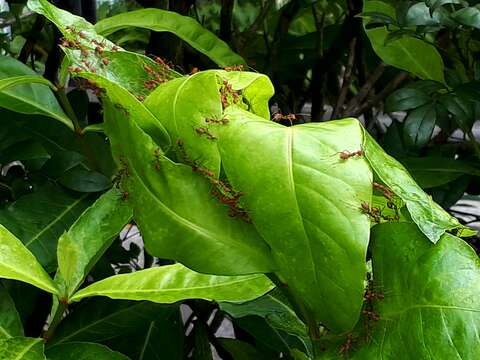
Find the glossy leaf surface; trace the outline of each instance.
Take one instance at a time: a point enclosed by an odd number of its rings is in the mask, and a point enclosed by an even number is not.
[[[364,147],[365,155],[374,171],[383,182],[398,196],[404,201],[410,214],[415,222],[431,242],[436,243],[445,231],[456,229],[460,236],[471,236],[476,233],[468,228],[460,224],[458,220],[449,214],[432,200],[431,196],[427,195],[413,179],[403,165],[387,154],[383,150],[373,138],[369,134],[365,132],[365,140]]]
[[[56,266],[56,259],[57,241],[60,236],[92,202],[93,198],[86,194],[76,194],[63,189],[51,183],[48,183],[36,189],[34,193],[23,196],[5,208],[0,210],[0,223],[21,240],[24,244],[36,257],[41,264],[49,271],[55,270]],[[29,219],[29,221],[24,221],[24,219]]]
[[[16,308],[14,303],[7,290],[0,284],[0,339],[23,336],[23,326]]]
[[[188,158],[181,160],[194,161],[199,165],[213,171],[218,177],[221,162],[216,142],[218,131],[222,124],[213,122],[223,120],[220,86],[226,80],[233,90],[239,93],[244,104],[248,110],[265,118],[269,119],[268,101],[273,94],[273,88],[269,79],[264,75],[256,73],[237,71],[230,72],[219,70],[211,70],[197,73],[193,75],[176,79],[160,86],[145,100],[145,105],[160,121],[168,131],[172,139],[179,140],[183,143],[182,150]],[[207,130],[208,134],[204,132],[201,130]],[[228,121],[228,117],[224,118]]]
[[[6,339],[0,339],[0,359],[5,360],[46,360],[43,351],[43,340],[38,338],[14,337]]]
[[[124,28],[131,27],[140,27],[155,31],[164,31],[171,32],[211,59],[218,65],[223,67],[236,65],[245,64],[245,60],[240,56],[232,51],[226,43],[200,25],[197,21],[187,16],[183,16],[174,12],[157,9],[142,9],[121,14],[101,20],[94,26],[97,32],[106,36]]]
[[[365,30],[375,52],[384,62],[388,64],[410,72],[422,79],[429,79],[444,83],[444,66],[442,58],[434,46],[416,38],[408,37],[403,37],[387,43],[385,42],[389,31],[385,28],[376,28]],[[395,17],[395,9],[390,5],[381,1],[366,1],[364,4],[363,12],[380,12]]]
[[[92,267],[112,243],[114,239],[120,232],[124,226],[131,218],[131,210],[121,198],[121,195],[117,189],[112,189],[103,195],[89,208],[85,211],[71,227],[71,228],[60,237],[58,244],[57,254],[60,274],[66,286],[64,294],[67,298],[71,296],[75,290],[79,287]]]
[[[175,305],[171,306],[160,305],[150,302],[139,302],[112,300],[105,298],[95,298],[81,303],[68,318],[68,320],[62,322],[49,343],[52,345],[75,341],[96,342],[107,346],[111,349],[122,353],[134,359],[146,360],[167,358],[168,359],[182,359],[183,347],[183,324],[180,317],[179,307]]]
[[[57,101],[46,80],[40,80],[44,84],[36,83],[29,84],[23,83],[24,77],[34,78],[37,83],[39,77],[34,71],[24,64],[11,57],[4,56],[0,56],[0,106],[16,112],[33,115],[34,114],[44,115],[56,119],[72,129],[73,127],[71,120],[67,117]],[[12,87],[15,83],[17,86]],[[2,83],[4,88],[2,89]]]
[[[386,299],[376,301],[375,308],[381,319],[374,327],[371,344],[357,344],[358,353],[354,351],[346,358],[359,359],[475,359],[480,356],[479,338],[480,324],[480,289],[478,285],[480,274],[480,260],[472,248],[459,238],[445,233],[436,245],[428,242],[414,224],[408,223],[378,225],[373,232],[373,244],[372,251],[374,279],[374,288],[384,293]]]
[[[372,174],[367,162],[361,158],[341,159],[340,153],[344,151],[355,152],[362,148],[362,127],[354,118],[334,122],[286,127],[264,120],[238,108],[228,107],[226,116],[233,119],[219,138],[219,146],[226,174],[233,187],[243,193],[244,204],[257,229],[270,246],[281,277],[316,316],[316,320],[334,331],[346,331],[353,327],[358,318],[363,296],[363,281],[366,273],[365,258],[369,235],[369,218],[360,210],[362,202],[371,203]]]
[[[59,344],[48,349],[46,353],[48,357],[48,360],[129,360],[128,357],[117,352],[112,351],[108,347],[98,344],[93,343],[71,342],[72,343]]]
[[[22,281],[28,283],[53,294],[58,294],[58,290],[49,276],[37,261],[33,254],[23,245],[21,241],[12,234],[2,225],[0,225],[0,277]]]
[[[72,297],[70,301],[78,301],[85,297],[98,296],[105,296],[115,299],[138,300],[146,300],[159,303],[172,303],[187,299],[200,299],[220,301],[239,302],[248,301],[258,297],[271,290],[274,286],[264,274],[239,276],[219,276],[196,273],[180,264],[174,264],[143,270],[128,274],[116,275],[97,282],[79,291]]]
[[[159,257],[177,260],[197,271],[225,275],[235,275],[271,271],[274,267],[271,260],[268,248],[252,225],[228,216],[228,207],[223,205],[210,194],[211,186],[207,179],[192,170],[189,166],[174,163],[162,155],[159,147],[144,133],[137,127],[133,119],[128,121],[123,113],[108,104],[105,109],[105,122],[107,134],[110,136],[113,153],[124,175],[120,186],[121,190],[128,193],[127,201],[134,211],[134,219],[140,228],[146,247],[151,254]]]

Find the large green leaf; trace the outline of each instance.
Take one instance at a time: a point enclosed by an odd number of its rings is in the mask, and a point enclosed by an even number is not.
[[[92,195],[73,193],[51,183],[47,183],[38,188],[31,194],[25,195],[5,208],[0,210],[0,223],[7,228],[24,243],[27,248],[35,255],[40,263],[49,271],[53,271],[56,267],[56,257],[57,241],[60,236],[93,201]]]
[[[435,203],[431,197],[424,192],[400,163],[383,151],[376,141],[365,131],[365,139],[363,147],[365,155],[371,166],[380,179],[398,196],[404,201],[409,212],[413,220],[430,241],[436,243],[445,231],[456,230],[460,236],[471,236],[475,234],[472,230],[460,224],[458,220],[445,211],[442,207]]]
[[[68,318],[60,324],[49,344],[53,345],[67,342],[80,341],[101,343],[134,359],[145,360],[166,358],[170,360],[177,359],[183,359],[183,324],[180,317],[179,306],[175,305],[171,306],[160,305],[150,302],[137,302],[113,300],[105,298],[96,298],[81,303]]]
[[[229,107],[225,114],[232,120],[219,137],[219,146],[226,174],[234,187],[245,194],[242,198],[255,226],[270,246],[280,274],[289,288],[315,314],[316,320],[331,329],[340,332],[351,329],[358,319],[362,302],[366,269],[365,260],[369,234],[369,218],[360,210],[363,202],[370,203],[372,190],[372,174],[366,160],[355,157],[343,161],[340,154],[345,151],[356,152],[362,148],[362,129],[358,121],[351,119],[333,122],[286,127],[264,120],[238,108]]]
[[[463,175],[469,175],[480,176],[480,170],[475,165],[468,162],[451,158],[441,157],[420,157],[418,158],[407,158],[401,160],[418,184],[424,189],[443,185],[456,179]]]
[[[19,336],[23,336],[23,326],[16,308],[14,303],[7,290],[0,283],[0,339],[1,339]]]
[[[386,63],[412,73],[422,79],[429,79],[444,83],[444,66],[442,58],[434,46],[416,38],[410,37],[403,37],[392,41],[386,42],[387,37],[389,33],[387,29],[383,28],[364,29],[376,54]],[[385,14],[395,18],[395,9],[390,5],[381,1],[364,1],[363,13],[376,12]]]
[[[77,71],[82,70],[92,73],[118,84],[138,96],[145,96],[151,91],[144,84],[150,80],[158,80],[156,75],[160,76],[162,81],[175,77],[177,73],[143,55],[126,51],[97,34],[93,25],[82,18],[54,6],[45,0],[29,0],[28,5],[31,10],[43,15],[55,24],[68,42],[63,48],[68,57],[71,68],[76,68],[73,75],[78,75]],[[145,71],[146,66],[152,71]]]
[[[136,125],[133,119],[128,121],[123,113],[107,103],[104,110],[106,130],[110,138],[113,152],[123,175],[120,186],[123,192],[128,193],[127,202],[133,207],[135,220],[140,229],[149,253],[158,257],[177,260],[197,271],[216,274],[233,275],[272,271],[273,267],[268,248],[252,225],[228,216],[228,207],[213,198],[209,181],[186,165],[173,163],[161,153],[161,149],[144,133]]]
[[[121,198],[121,195],[117,189],[112,189],[103,195],[89,208],[85,211],[71,227],[70,229],[61,236],[58,242],[57,255],[60,275],[65,286],[63,295],[68,299],[81,284],[93,266],[108,248],[127,222],[132,218],[131,210]]]
[[[58,294],[58,289],[49,276],[37,261],[33,254],[23,245],[21,241],[12,234],[2,225],[0,225],[0,278],[12,279],[22,281],[33,285],[39,288],[54,294]]]
[[[43,352],[43,340],[38,338],[14,337],[6,339],[0,340],[0,360],[46,360],[45,356]]]
[[[48,357],[48,360],[130,360],[127,356],[111,350],[103,345],[93,343],[79,342],[70,342],[72,343],[59,344],[48,349],[46,353]]]
[[[171,303],[188,299],[200,299],[220,301],[239,302],[248,301],[256,298],[271,290],[274,286],[265,275],[261,274],[238,276],[219,276],[196,273],[180,264],[174,264],[143,270],[128,274],[116,275],[92,284],[76,293],[71,299],[72,302],[79,301],[84,298],[94,296],[105,296],[115,299],[138,300],[146,300],[159,303]]]
[[[205,28],[195,20],[189,17],[181,15],[177,13],[158,9],[142,9],[121,14],[101,20],[95,26],[96,31],[101,34],[107,36],[119,30],[129,27],[138,27],[161,32],[171,32],[208,57],[218,65],[223,67],[236,65],[245,64],[245,60],[240,56],[232,51],[227,44]]]
[[[201,166],[208,168],[218,176],[220,172],[220,157],[215,140],[210,138],[203,133],[199,133],[199,129],[207,129],[210,134],[216,137],[218,128],[223,125],[213,122],[209,119],[219,120],[223,119],[220,92],[220,87],[223,81],[227,80],[233,90],[239,92],[249,111],[269,119],[268,99],[273,95],[273,88],[269,78],[262,74],[247,72],[210,70],[197,73],[193,75],[176,79],[158,87],[145,101],[145,105],[161,122],[168,131],[172,139],[180,139],[183,144],[182,150],[190,161],[194,160]]]
[[[6,108],[13,111],[30,115],[37,114],[51,117],[63,123],[71,129],[73,129],[73,125],[71,121],[65,114],[56,99],[50,88],[47,80],[38,80],[38,76],[34,71],[24,64],[11,57],[5,56],[0,56],[0,107]],[[23,82],[28,77],[33,80],[30,84]]]
[[[373,242],[372,253],[375,291],[383,293],[385,298],[375,302],[374,307],[381,319],[374,326],[370,344],[365,344],[360,339],[355,345],[350,358],[355,359],[393,359],[397,360],[422,359],[478,359],[480,355],[479,337],[480,329],[480,260],[472,248],[459,238],[445,233],[436,245],[428,242],[414,224],[407,223],[377,225],[373,232]]]
[[[96,74],[86,72],[83,72],[76,74],[86,79],[94,80],[97,86],[105,90],[106,95],[118,110],[121,110],[126,117],[135,121],[138,126],[149,135],[160,145],[165,147],[169,146],[171,142],[170,137],[162,122],[154,116],[146,106],[145,106],[126,89],[120,85]]]

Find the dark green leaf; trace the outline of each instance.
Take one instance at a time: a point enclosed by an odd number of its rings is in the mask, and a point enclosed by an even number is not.
[[[480,11],[478,8],[474,7],[468,7],[459,10],[450,15],[452,16],[451,17],[459,23],[466,26],[470,26],[475,28],[480,29]]]
[[[32,194],[25,195],[5,208],[0,210],[0,223],[6,227],[21,240],[29,250],[33,252],[41,264],[49,271],[53,271],[56,267],[56,259],[57,239],[93,201],[92,197],[85,194],[75,194],[51,183],[47,183],[34,191]]]
[[[79,192],[83,192],[87,193],[104,191],[112,186],[111,180],[104,175],[98,172],[91,170],[86,169],[81,166],[75,166],[62,174],[62,176],[58,179],[59,183],[68,188]]]
[[[72,342],[63,344],[56,345],[48,349],[46,353],[48,357],[48,360],[129,360],[129,358],[102,345],[93,343]]]
[[[413,109],[417,108],[423,105],[427,104],[432,101],[431,97],[423,91],[415,88],[406,87],[400,89],[396,91],[387,98],[385,105],[385,111],[390,112],[397,111],[401,111]]]
[[[437,20],[431,15],[429,7],[423,2],[419,2],[411,6],[408,10],[406,16],[406,21],[407,25],[424,26],[434,26],[439,24],[438,18]]]
[[[427,104],[410,111],[404,122],[403,134],[405,143],[413,147],[420,147],[428,143],[432,136],[437,117],[437,113],[435,104]]]
[[[155,31],[166,31],[174,34],[211,59],[218,65],[223,67],[236,65],[245,64],[245,60],[230,49],[228,45],[202,26],[195,20],[186,16],[182,16],[178,13],[157,9],[143,9],[110,17],[102,20],[95,25],[95,29],[98,33],[106,36],[124,28],[131,27],[139,27],[149,29]]]
[[[441,97],[440,101],[453,116],[454,119],[458,126],[464,131],[470,131],[475,121],[475,113],[474,104],[470,101],[454,94],[448,94]]]
[[[450,182],[465,174],[480,176],[480,170],[473,164],[451,158],[439,157],[423,157],[421,158],[413,158],[403,159],[402,162],[419,185],[423,188],[429,188],[439,186]]]
[[[178,306],[166,306],[148,302],[133,302],[107,299],[103,298],[96,298],[81,303],[69,317],[61,323],[50,343],[54,345],[74,341],[97,342],[105,345],[112,349],[128,355],[133,359],[145,360],[166,358],[170,360],[182,359],[183,343],[183,324],[181,320]]]
[[[367,35],[372,45],[375,52],[384,62],[388,64],[410,72],[419,78],[433,80],[444,83],[444,66],[442,58],[434,46],[416,38],[406,37],[386,43],[385,40],[389,31],[385,28],[366,29]],[[380,1],[365,1],[363,12],[375,11],[379,11],[386,14],[394,14],[395,10],[392,6]]]

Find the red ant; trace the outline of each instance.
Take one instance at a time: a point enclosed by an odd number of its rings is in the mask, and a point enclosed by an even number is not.
[[[82,69],[79,67],[69,66],[68,69],[69,72],[74,73],[78,73],[82,72]]]
[[[110,61],[106,58],[102,58],[102,62],[104,65],[108,65]]]
[[[205,118],[205,122],[211,124],[220,124],[224,125],[229,123],[229,120],[227,118],[223,117],[222,119],[209,118]]]
[[[129,193],[125,191],[124,190],[121,194],[121,200],[124,201],[128,199]]]
[[[342,160],[346,160],[352,157],[358,156],[359,157],[360,157],[364,155],[364,151],[363,150],[359,150],[354,152],[344,151],[340,152],[340,157]]]
[[[340,346],[339,354],[344,355],[351,349],[353,345],[354,339],[352,334],[349,334],[348,333],[346,342]]]
[[[137,100],[140,100],[138,101],[143,102],[145,100],[145,96],[141,95],[137,96],[136,95]]]
[[[242,71],[244,70],[244,66],[242,65],[236,65],[232,66],[229,66],[224,68],[225,71]]]

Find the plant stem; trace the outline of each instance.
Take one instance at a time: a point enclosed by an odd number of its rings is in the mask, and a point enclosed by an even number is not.
[[[57,92],[59,100],[68,117],[71,119],[74,127],[75,132],[80,134],[82,130],[77,117],[66,95],[65,89],[62,85],[58,85],[58,89]]]
[[[52,338],[53,335],[58,325],[59,325],[63,318],[63,316],[66,310],[68,305],[64,302],[59,302],[58,306],[54,315],[49,325],[47,331],[43,334],[43,338],[46,342],[47,341]]]

